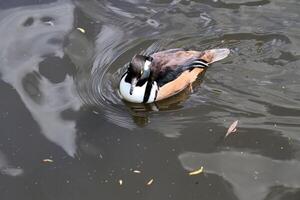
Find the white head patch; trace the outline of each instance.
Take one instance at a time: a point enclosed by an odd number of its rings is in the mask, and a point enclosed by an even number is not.
[[[151,62],[147,60],[146,61],[144,64],[144,68],[143,66],[144,71],[148,71],[150,68],[150,66]]]

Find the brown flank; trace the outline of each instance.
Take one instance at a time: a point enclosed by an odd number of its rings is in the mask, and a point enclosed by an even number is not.
[[[202,68],[195,68],[191,71],[187,70],[185,71],[179,76],[174,80],[166,84],[159,88],[159,90],[157,94],[156,101],[159,101],[174,95],[182,91],[196,80],[199,74],[203,72],[205,70]],[[204,54],[200,52],[196,51],[180,51],[182,52],[177,52],[177,56],[180,57],[184,55],[183,57],[191,57],[196,55],[201,57],[201,58],[209,63],[213,60],[213,56],[209,51],[205,51]]]

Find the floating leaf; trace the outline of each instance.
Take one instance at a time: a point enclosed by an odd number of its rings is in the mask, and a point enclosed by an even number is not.
[[[54,23],[51,21],[45,21],[44,23],[50,26],[54,26]]]
[[[77,27],[79,28],[76,29],[83,33],[87,32],[85,30],[85,29]]]
[[[148,186],[152,184],[154,180],[155,179],[152,179],[148,181],[147,184]]]
[[[190,172],[189,173],[190,176],[196,175],[202,173],[204,168],[203,167],[202,165],[200,168],[194,171]]]
[[[233,122],[228,129],[226,134],[225,137],[225,138],[232,133],[233,133],[237,131],[237,126],[239,121],[237,120]]]
[[[43,162],[48,163],[52,163],[55,162],[51,159],[43,159]]]
[[[92,112],[97,115],[100,113],[98,112],[93,110]]]
[[[123,185],[123,180],[121,179],[117,182],[119,182],[119,185]]]

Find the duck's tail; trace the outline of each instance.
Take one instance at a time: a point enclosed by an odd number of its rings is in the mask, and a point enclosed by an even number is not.
[[[208,63],[209,64],[210,64],[223,59],[227,57],[229,55],[230,51],[229,49],[225,48],[221,48],[219,49],[212,49],[204,51],[204,55],[200,58],[204,60]]]

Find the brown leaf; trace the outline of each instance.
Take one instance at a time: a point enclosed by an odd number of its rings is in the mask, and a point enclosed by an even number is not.
[[[237,131],[237,126],[239,121],[237,120],[233,122],[228,129],[226,134],[225,137],[225,138],[232,133],[233,133]]]

